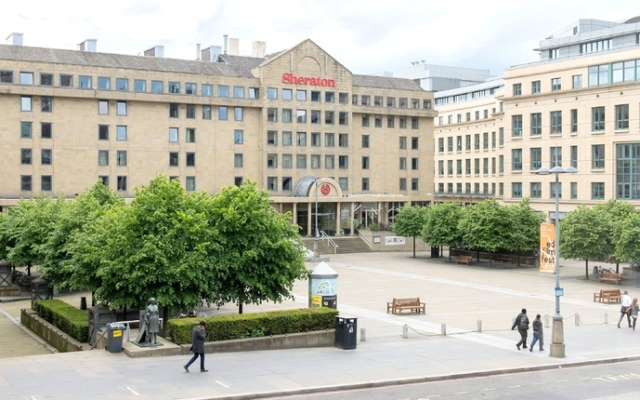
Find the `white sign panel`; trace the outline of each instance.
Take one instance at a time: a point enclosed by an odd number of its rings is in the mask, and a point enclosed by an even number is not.
[[[405,237],[393,236],[389,236],[385,237],[385,245],[387,246],[400,245],[405,245]]]

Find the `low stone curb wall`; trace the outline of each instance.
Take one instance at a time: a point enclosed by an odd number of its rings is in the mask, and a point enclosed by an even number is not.
[[[61,352],[66,352],[83,351],[82,344],[48,322],[38,316],[34,310],[22,309],[21,312],[21,323],[30,330]]]

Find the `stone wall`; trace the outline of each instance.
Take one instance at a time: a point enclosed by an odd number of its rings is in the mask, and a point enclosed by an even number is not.
[[[21,323],[48,343],[61,352],[83,351],[82,344],[51,324],[38,316],[34,310],[26,309],[21,309]]]

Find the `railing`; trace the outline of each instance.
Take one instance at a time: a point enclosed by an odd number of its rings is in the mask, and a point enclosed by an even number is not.
[[[365,235],[363,235],[362,230],[359,230],[358,233],[360,238],[361,238],[367,242],[368,242],[369,246],[371,247],[373,244],[369,237],[368,237]]]
[[[331,246],[329,245],[333,246],[334,250],[334,254],[337,254],[337,248],[339,247],[324,231],[320,231],[321,235],[320,239],[323,240],[327,239],[327,247]]]
[[[114,323],[117,323],[126,325],[125,332],[126,341],[130,343],[130,324],[133,323],[140,323],[140,320],[133,320],[129,321],[118,321]],[[159,318],[159,322],[161,330],[163,327],[163,318]]]

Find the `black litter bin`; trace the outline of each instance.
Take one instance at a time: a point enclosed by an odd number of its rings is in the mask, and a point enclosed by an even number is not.
[[[338,316],[335,323],[335,347],[342,349],[355,349],[357,342],[357,318],[346,317],[342,317]]]
[[[125,328],[124,324],[116,323],[108,323],[107,326],[107,345],[106,350],[112,353],[118,353],[122,351],[123,337],[123,333]]]
[[[440,257],[439,252],[439,247],[433,247],[432,245],[431,250],[431,257],[434,258],[438,258]]]

